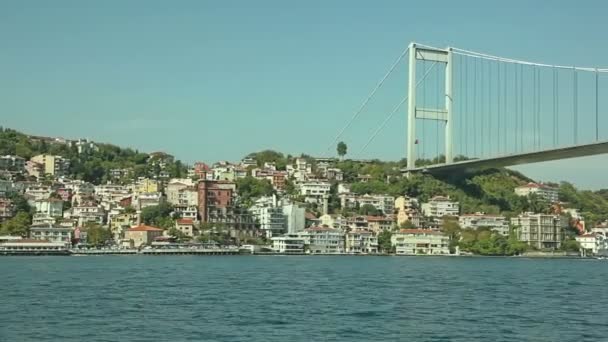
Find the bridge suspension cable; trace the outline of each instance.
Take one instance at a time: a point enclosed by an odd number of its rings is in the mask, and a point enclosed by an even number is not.
[[[374,132],[370,137],[366,143],[361,149],[355,156],[356,157],[361,155],[366,149],[369,145],[390,120],[403,104],[408,100],[408,96],[405,96],[394,108],[381,124]],[[435,61],[427,71],[424,74],[420,80],[416,83],[416,88],[424,81],[430,72],[437,64]]]
[[[376,93],[382,86],[388,78],[393,72],[403,58],[408,54],[409,50],[409,45],[399,56],[391,66],[384,76],[382,78],[376,85],[371,92],[366,98],[358,109],[351,118],[346,124],[339,132],[331,144],[328,145],[326,152],[329,152],[333,146],[337,143],[339,139],[347,129],[351,126],[354,121],[363,111],[372,98],[374,97]]]

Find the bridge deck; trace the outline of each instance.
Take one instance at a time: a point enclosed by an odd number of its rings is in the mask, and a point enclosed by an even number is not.
[[[439,174],[451,172],[464,172],[488,168],[502,167],[541,162],[564,159],[588,156],[608,153],[608,141],[597,142],[553,149],[532,152],[504,155],[495,157],[479,159],[474,159],[447,164],[439,164],[411,169],[403,169],[402,172],[427,172],[433,174]]]

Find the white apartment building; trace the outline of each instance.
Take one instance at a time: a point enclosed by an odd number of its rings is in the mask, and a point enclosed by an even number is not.
[[[136,198],[134,202],[134,206],[136,210],[140,210],[147,207],[152,206],[156,206],[162,203],[164,199],[161,192],[152,192],[150,193],[139,193]]]
[[[326,226],[330,228],[337,229],[344,231],[348,228],[348,223],[346,218],[341,215],[333,214],[323,214],[325,215],[321,215],[318,219],[319,221],[319,225],[324,226]]]
[[[304,254],[305,239],[296,234],[287,234],[282,236],[276,236],[271,238],[272,242],[272,248],[274,252],[285,254]]]
[[[253,213],[260,225],[260,229],[264,231],[266,237],[270,238],[274,236],[280,235],[286,232],[287,228],[287,222],[286,216],[283,212],[283,208],[279,207],[266,207],[264,208],[260,208]]]
[[[314,180],[312,181],[308,181],[300,183],[300,191],[301,195],[308,197],[317,197],[329,196],[330,192],[331,184],[324,181]]]
[[[590,233],[588,234],[580,235],[575,238],[578,243],[579,241],[581,254],[583,256],[608,255],[608,239],[604,235],[597,233]]]
[[[25,159],[21,157],[14,155],[7,155],[3,156],[0,156],[0,169],[9,170],[19,171],[23,171],[25,168]]]
[[[63,201],[59,199],[53,198],[49,198],[42,200],[36,200],[34,203],[34,207],[37,213],[40,213],[50,217],[63,217]]]
[[[96,205],[84,205],[80,206],[76,206],[71,208],[69,212],[66,212],[65,218],[78,219],[78,225],[82,226],[89,222],[100,224],[100,225],[104,223],[106,216],[106,214],[102,206]]]
[[[440,232],[436,231],[420,229],[403,229],[391,235],[391,243],[395,248],[396,255],[445,255],[449,254],[449,237],[444,235]]]
[[[165,192],[167,197],[167,202],[177,206],[198,206],[198,192],[196,188],[196,184],[190,179],[171,179],[165,188]]]
[[[368,230],[354,230],[345,234],[345,245],[346,253],[361,254],[361,253],[368,254],[374,254],[378,253],[378,242],[376,234]]]
[[[531,194],[536,194],[542,198],[552,203],[558,202],[559,198],[558,197],[558,189],[541,184],[535,183],[528,183],[528,184],[521,186],[515,188],[514,190],[516,195],[523,196],[528,196]]]
[[[37,184],[32,184],[26,188],[25,193],[27,195],[34,201],[39,200],[44,200],[49,198],[52,192],[52,189],[48,186]]]
[[[310,253],[313,254],[337,254],[345,252],[344,235],[341,231],[325,227],[311,227],[297,234],[304,239]]]
[[[339,195],[341,202],[342,208],[350,208],[352,209],[358,206],[371,205],[385,214],[392,214],[394,211],[395,198],[393,196],[383,195],[373,195],[367,194],[359,196],[355,194],[349,193],[343,193]]]
[[[304,230],[305,226],[305,217],[306,213],[305,208],[300,206],[296,204],[283,205],[283,213],[286,217],[286,226],[288,234],[295,234]]]
[[[507,236],[509,235],[509,224],[504,216],[494,215],[489,215],[481,213],[476,213],[474,214],[468,214],[459,216],[459,225],[463,228],[479,229],[480,228],[485,227],[497,232],[502,235]]]
[[[47,225],[32,225],[30,228],[30,238],[38,240],[47,240],[51,242],[60,242],[66,244],[66,245],[71,244],[71,240],[73,235],[73,229],[49,224]]]
[[[440,196],[436,196],[431,198],[429,202],[422,204],[421,208],[424,215],[428,217],[458,216],[459,212],[459,202],[451,201],[448,197]]]
[[[562,221],[559,216],[544,214],[524,213],[512,218],[511,219],[511,224],[516,227],[517,236],[520,241],[524,242],[533,247],[540,249],[556,249],[560,247],[563,239],[563,228],[562,224],[568,224]]]

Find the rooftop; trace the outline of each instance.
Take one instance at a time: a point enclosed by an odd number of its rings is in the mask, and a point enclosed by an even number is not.
[[[129,229],[126,231],[162,231],[164,230],[156,227],[155,227],[144,225],[138,225],[140,226],[136,226]]]
[[[442,233],[438,231],[431,230],[425,229],[402,229],[397,233],[406,234],[419,234],[438,235],[442,235]]]

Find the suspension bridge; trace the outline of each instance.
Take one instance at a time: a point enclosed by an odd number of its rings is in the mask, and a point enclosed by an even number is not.
[[[601,95],[608,91],[606,83],[602,80],[608,73],[608,69],[603,68],[555,65],[508,58],[451,47],[441,48],[411,43],[399,56],[344,127],[339,131],[329,150],[361,115],[399,65],[407,63],[407,87],[401,100],[395,105],[358,153],[363,152],[376,138],[395,114],[406,112],[406,151],[407,167],[401,171],[439,173],[463,171],[491,167],[501,167],[608,153],[608,130],[602,128],[608,125],[608,116],[602,114]]]

